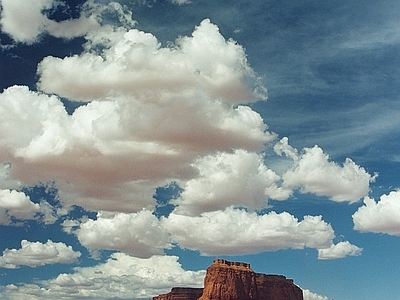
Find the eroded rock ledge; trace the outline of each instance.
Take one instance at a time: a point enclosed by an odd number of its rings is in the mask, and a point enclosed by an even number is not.
[[[204,288],[187,288],[173,287],[170,293],[157,296],[152,300],[303,300],[303,294],[301,289],[292,282],[294,281],[281,275],[269,275],[256,273],[251,269],[250,264],[239,262],[232,262],[220,259],[216,259],[211,266],[207,268],[207,272],[204,281]]]

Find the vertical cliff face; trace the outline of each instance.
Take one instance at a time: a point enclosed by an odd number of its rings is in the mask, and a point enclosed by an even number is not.
[[[230,262],[225,260],[217,259],[207,270],[204,282],[204,289],[177,288],[173,288],[170,293],[158,296],[153,298],[155,300],[246,300],[303,300],[303,294],[301,289],[293,283],[293,280],[288,279],[284,276],[278,275],[268,275],[255,273],[251,268],[249,264],[237,262]]]
[[[278,275],[274,275],[256,274],[257,282],[258,299],[283,300],[303,300],[303,293],[301,289],[293,283],[293,280],[288,279],[284,276]]]
[[[207,270],[204,285],[203,293],[199,300],[286,300],[303,300],[303,294],[301,289],[290,280],[283,276],[277,275],[273,275],[257,274],[251,269],[249,264],[244,263],[232,262],[217,259]]]
[[[230,262],[223,260],[215,260],[213,264],[207,269],[206,277],[205,277],[203,294],[198,300],[215,300],[219,299],[234,300],[250,300],[257,299],[257,286],[256,275],[251,268],[249,264]]]

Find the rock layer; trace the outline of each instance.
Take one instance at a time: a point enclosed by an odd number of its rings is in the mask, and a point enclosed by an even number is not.
[[[204,289],[178,288],[173,288],[170,293],[158,296],[153,298],[155,300],[220,300],[303,300],[303,294],[301,289],[293,283],[293,281],[281,275],[269,275],[256,273],[250,268],[250,264],[238,262],[231,262],[217,258],[210,267],[208,267],[204,282]]]
[[[167,294],[163,294],[152,298],[154,299],[152,300],[196,300],[202,295],[203,289],[204,288],[191,288],[179,287],[175,287],[170,290],[172,291]]]

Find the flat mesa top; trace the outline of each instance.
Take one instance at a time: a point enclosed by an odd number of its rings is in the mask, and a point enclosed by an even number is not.
[[[240,269],[245,270],[252,271],[252,270],[249,263],[239,262],[233,262],[222,259],[215,259],[212,266],[228,267],[236,269]]]

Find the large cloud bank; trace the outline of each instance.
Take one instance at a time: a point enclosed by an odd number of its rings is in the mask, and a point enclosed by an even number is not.
[[[207,19],[195,28],[191,36],[177,38],[175,43],[163,47],[154,35],[131,28],[135,24],[123,7],[115,3],[105,6],[88,2],[82,9],[80,21],[96,20],[92,27],[80,26],[87,31],[71,33],[62,37],[85,36],[86,40],[82,54],[60,58],[46,56],[38,66],[38,91],[32,91],[24,86],[9,87],[0,94],[0,152],[3,158],[1,203],[3,224],[10,224],[11,220],[50,219],[55,215],[47,203],[34,203],[21,191],[21,187],[34,185],[40,182],[55,182],[64,212],[74,205],[99,212],[97,220],[68,220],[78,226],[71,230],[86,248],[116,250],[140,257],[161,254],[175,243],[184,248],[199,250],[203,254],[239,254],[290,248],[310,247],[325,250],[319,254],[321,258],[334,258],[359,253],[350,247],[333,248],[333,229],[319,217],[307,216],[300,222],[289,214],[256,215],[254,211],[269,207],[268,200],[287,200],[297,188],[302,192],[326,196],[332,200],[353,202],[368,195],[370,182],[375,178],[348,158],[342,167],[334,162],[317,146],[299,151],[290,146],[286,137],[276,142],[277,134],[269,132],[261,116],[245,104],[266,98],[265,90],[249,65],[243,47],[221,35],[218,28]],[[15,4],[5,0],[2,13],[3,28],[18,42],[33,43],[41,33],[55,35],[53,26],[67,26],[49,20],[42,10],[58,3],[37,0],[30,9],[37,12],[31,31],[25,30],[26,23],[16,23]],[[153,215],[155,189],[175,181],[183,190],[171,203],[175,208],[172,214],[160,220]],[[285,154],[294,161],[282,175],[267,167],[262,151],[274,145],[277,155]],[[120,27],[102,24],[102,11],[113,9],[125,25]],[[86,103],[69,115],[65,110],[62,97]],[[215,238],[226,228],[232,228],[232,241],[225,246]],[[215,237],[208,241],[201,238],[201,230],[211,229]],[[198,235],[184,230],[200,223]],[[239,247],[244,238],[252,246],[247,249]],[[18,35],[12,26],[18,26],[27,36]],[[107,233],[111,239],[100,239],[100,233]],[[280,237],[280,241],[270,239],[275,234]],[[233,225],[241,221],[244,229]],[[130,226],[140,229],[130,231],[125,229]]]

